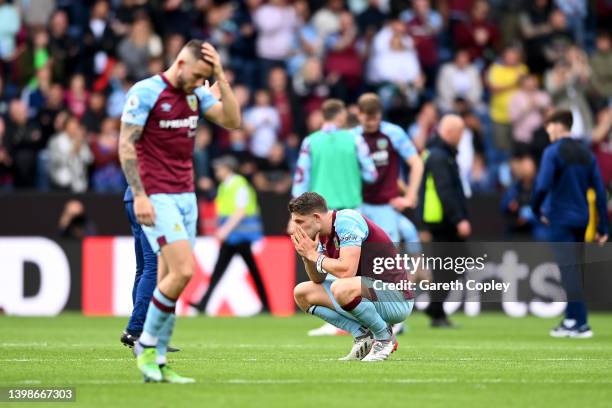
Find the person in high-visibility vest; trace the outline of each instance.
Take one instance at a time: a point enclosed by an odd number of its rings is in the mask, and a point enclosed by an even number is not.
[[[258,268],[251,249],[251,244],[262,237],[262,228],[259,208],[255,191],[244,176],[236,173],[238,162],[233,156],[224,156],[212,161],[216,177],[220,183],[215,201],[216,208],[219,219],[219,227],[215,234],[216,238],[221,242],[218,259],[213,271],[207,291],[200,302],[192,305],[201,311],[205,311],[211,296],[230,262],[235,254],[239,254],[244,260],[254,281],[262,306],[262,312],[270,312],[267,294]]]
[[[424,176],[424,181],[421,185],[420,196],[420,212],[423,221],[433,238],[433,249],[437,256],[450,256],[449,250],[454,250],[463,257],[462,247],[459,243],[466,240],[471,233],[471,225],[468,218],[466,197],[464,193],[456,160],[457,148],[462,136],[465,124],[462,118],[456,115],[449,114],[444,116],[440,122],[437,136],[428,143],[424,158],[425,165]],[[445,289],[430,293],[431,301],[425,312],[431,319],[431,327],[453,327],[444,310],[443,305],[448,293]],[[449,273],[444,270],[433,270],[434,282],[450,282],[458,277],[454,272]],[[455,243],[451,245],[444,246],[440,243]]]

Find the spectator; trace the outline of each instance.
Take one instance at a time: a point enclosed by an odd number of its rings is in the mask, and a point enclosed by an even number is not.
[[[91,15],[88,24],[85,26],[82,41],[82,52],[83,66],[86,77],[90,80],[92,80],[104,71],[110,58],[114,56],[117,38],[111,26],[109,17],[110,7],[108,0],[96,0],[91,9]]]
[[[232,20],[236,27],[236,31],[232,42],[229,49],[231,55],[230,66],[239,78],[251,88],[255,88],[260,85],[257,76],[257,56],[256,52],[257,34],[253,19],[254,13],[261,4],[263,0],[245,0],[244,2],[240,2],[235,11]]]
[[[483,90],[481,77],[478,69],[474,65],[470,63],[470,55],[467,50],[458,50],[453,61],[443,65],[440,71],[437,81],[437,85],[438,105],[443,112],[450,112],[456,99],[461,98],[468,102],[471,107],[476,108],[480,107],[482,100],[482,92]]]
[[[559,10],[555,10],[551,12],[550,21],[551,32],[546,37],[542,49],[546,63],[546,68],[550,67],[557,61],[562,58],[567,50],[573,43],[573,39],[568,29],[565,15]]]
[[[17,8],[12,4],[4,0],[0,0],[0,60],[3,66],[3,74],[8,77],[9,71],[9,62],[15,57],[16,35],[19,31],[21,27],[21,20]]]
[[[258,160],[258,169],[253,178],[253,184],[258,191],[267,192],[272,192],[278,194],[286,194],[290,191],[292,184],[292,177],[290,172],[290,168],[287,162],[283,145],[279,143],[275,143],[272,147],[267,158]]]
[[[89,92],[86,87],[85,77],[81,74],[75,74],[70,80],[69,89],[66,91],[65,98],[66,105],[69,111],[78,118],[82,118],[87,108],[89,97]]]
[[[87,190],[88,184],[88,179],[87,168],[93,161],[93,157],[90,149],[86,141],[84,129],[75,116],[70,116],[66,121],[62,132],[54,136],[49,143],[49,174],[52,186],[55,190],[78,192],[83,192]]]
[[[256,44],[257,55],[260,59],[262,73],[262,78],[266,79],[269,71],[272,67],[283,65],[285,60],[289,57],[292,51],[293,39],[294,32],[298,27],[299,22],[296,11],[293,6],[287,4],[287,0],[270,0],[269,2],[258,7],[253,16],[253,21],[258,32]]]
[[[475,0],[472,7],[469,18],[458,23],[454,30],[455,47],[459,49],[466,49],[469,53],[471,60],[480,60],[487,65],[495,59],[496,51],[499,47],[500,36],[499,31],[495,23],[489,19],[489,14],[490,6],[486,0]]]
[[[102,123],[106,116],[106,99],[103,93],[98,92],[94,92],[89,99],[88,107],[83,116],[81,122],[85,127],[88,132],[97,134],[101,132]]]
[[[106,109],[109,116],[113,118],[119,118],[121,114],[126,101],[126,96],[129,89],[132,85],[127,76],[128,75],[126,65],[120,62],[119,62],[114,65],[109,82],[110,90],[110,94],[108,98]]]
[[[548,229],[540,220],[535,217],[531,209],[530,204],[533,191],[537,168],[534,158],[530,154],[528,145],[519,143],[514,148],[510,162],[511,172],[512,170],[513,181],[509,188],[505,192],[502,199],[501,209],[506,219],[506,233],[512,236],[518,234],[529,234],[530,237],[538,241],[546,241],[548,238]]]
[[[313,57],[322,58],[324,47],[324,42],[325,38],[320,37],[310,18],[310,9],[307,1],[303,0],[299,0],[295,2],[295,7],[299,22],[299,28],[295,36],[294,43],[294,51],[291,57],[287,62],[287,67],[291,76],[295,75],[303,66],[306,60]]]
[[[255,105],[247,110],[244,115],[244,120],[245,128],[250,135],[250,151],[257,157],[262,158],[267,157],[271,148],[277,140],[280,129],[280,117],[278,112],[271,104],[270,93],[266,90],[261,89],[256,92],[255,97]]]
[[[596,44],[596,51],[591,55],[590,64],[592,71],[592,87],[598,97],[602,98],[604,103],[612,103],[612,40],[609,32],[602,31],[597,35]]]
[[[374,36],[383,26],[387,18],[386,14],[381,10],[380,6],[381,0],[368,0],[366,9],[361,12],[357,17],[357,23],[359,30],[359,35],[368,43],[372,40]]]
[[[330,95],[330,87],[323,77],[323,71],[320,60],[316,58],[309,58],[304,64],[301,70],[294,76],[293,87],[296,94],[300,99],[300,104],[304,112],[307,117],[313,112],[321,108],[323,101]]]
[[[162,52],[162,44],[160,38],[152,30],[150,21],[145,15],[140,15],[131,26],[129,35],[120,42],[117,49],[118,55],[127,68],[128,75],[137,80],[143,79],[149,75],[148,68],[148,62],[150,58],[160,56]]]
[[[224,152],[237,159],[239,164],[238,172],[250,180],[257,170],[256,159],[249,150],[249,142],[247,132],[242,129],[234,129],[229,132],[230,147]]]
[[[49,62],[50,56],[48,49],[49,43],[49,35],[45,29],[41,28],[37,29],[33,29],[29,38],[25,45],[20,46],[18,50],[16,80],[22,86],[27,86],[33,89],[37,84],[37,74],[39,70],[47,66]]]
[[[68,201],[65,205],[61,216],[58,223],[60,237],[72,239],[82,239],[87,236],[95,235],[96,228],[93,222],[88,217],[85,211],[85,207],[81,201],[72,199]]]
[[[593,134],[591,142],[593,151],[597,160],[604,184],[609,191],[612,191],[612,108],[607,107],[600,110],[597,115],[597,123],[593,131]]]
[[[511,46],[504,50],[500,60],[492,64],[487,75],[487,82],[491,93],[490,110],[490,114],[493,126],[493,136],[496,148],[500,151],[509,154],[511,149],[512,131],[509,104],[514,94],[518,89],[520,78],[528,72],[527,68],[521,61],[521,54],[518,48]]]
[[[40,124],[43,140],[49,140],[51,136],[55,133],[54,123],[57,116],[65,107],[64,102],[64,91],[60,84],[55,83],[50,86],[45,99],[45,104],[38,112],[37,122]]]
[[[9,153],[13,160],[14,180],[15,187],[22,188],[31,188],[35,186],[37,166],[37,158],[38,152],[46,145],[46,140],[42,138],[42,133],[34,120],[28,120],[27,106],[21,101],[16,99],[10,102],[9,109],[9,118],[6,128],[7,141],[5,145],[8,146]]]
[[[325,38],[334,33],[338,32],[341,27],[341,14],[344,9],[344,0],[327,0],[326,5],[315,12],[312,18],[312,23],[316,30],[320,38]]]
[[[426,102],[421,108],[414,123],[408,128],[407,132],[418,151],[422,152],[429,141],[435,134],[435,130],[438,119],[438,112],[434,103],[430,102]]]
[[[539,89],[539,81],[536,75],[532,74],[524,75],[520,80],[520,90],[515,93],[512,97],[509,104],[510,116],[512,121],[513,135],[513,142],[531,143],[535,130],[542,126],[544,119],[544,113],[551,104],[550,96],[545,92]]]
[[[13,182],[12,167],[13,162],[7,146],[6,129],[5,123],[4,119],[0,115],[0,192],[7,192],[11,190],[13,186]]]
[[[533,2],[526,2],[524,8],[519,17],[519,26],[524,42],[528,65],[531,71],[537,74],[541,74],[546,70],[548,63],[544,54],[544,48],[547,38],[553,29],[551,25],[550,19],[553,9],[552,0],[533,0]]]
[[[49,52],[52,57],[53,82],[58,82],[65,86],[67,81],[78,66],[77,60],[79,51],[79,43],[68,34],[68,17],[66,12],[60,9],[54,12],[49,23],[50,42],[49,43]]]
[[[118,141],[119,137],[118,127],[118,123],[116,119],[108,118],[101,123],[101,130],[99,135],[95,136],[90,146],[93,157],[93,171],[91,179],[92,183],[93,191],[100,192],[121,192],[125,190],[126,184],[119,161],[118,154]]]
[[[343,11],[340,14],[338,31],[328,36],[326,42],[325,70],[334,85],[333,89],[336,96],[345,100],[355,100],[357,96],[356,93],[361,86],[362,78],[362,59],[357,47],[357,30],[353,16],[349,11]]]
[[[212,140],[211,132],[209,128],[205,126],[199,126],[196,134],[194,148],[194,168],[196,188],[200,191],[205,192],[209,192],[213,190],[214,184],[211,172],[211,161],[209,148]]]
[[[299,113],[297,104],[288,82],[287,72],[282,68],[278,67],[271,70],[268,79],[268,88],[270,92],[272,100],[272,104],[279,114],[280,120],[280,125],[279,138],[284,141],[293,135],[294,130],[296,127],[294,113]]]
[[[415,47],[417,51],[420,63],[425,73],[428,88],[434,88],[437,73],[439,58],[439,41],[438,36],[442,30],[443,26],[442,16],[436,11],[432,9],[430,0],[412,0],[412,9],[404,11],[400,17],[406,24],[407,28],[407,32],[414,40]]]
[[[593,128],[593,117],[586,96],[587,88],[591,80],[591,72],[586,54],[576,46],[569,48],[563,59],[558,62],[553,69],[549,70],[545,76],[545,88],[551,95],[554,106],[558,109],[566,109],[571,111],[573,116],[573,123],[571,131],[572,135],[582,137],[590,135]]]
[[[412,38],[407,34],[405,26],[399,21],[392,21],[378,32],[374,38],[368,64],[368,82],[372,84],[380,84],[386,81],[393,82],[401,82],[407,85],[411,83],[416,83],[419,81],[421,72],[419,62]]]
[[[583,0],[555,0],[556,5],[564,15],[565,19],[568,22],[567,27],[572,31],[572,35],[575,40],[577,45],[584,48],[585,36],[585,20],[587,16],[587,2]]]
[[[40,110],[44,107],[47,96],[51,87],[51,70],[49,66],[44,66],[38,70],[35,79],[23,89],[21,99],[28,105],[28,117],[33,118],[37,116]]]

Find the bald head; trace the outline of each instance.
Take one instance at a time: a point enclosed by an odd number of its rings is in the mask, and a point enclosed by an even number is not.
[[[464,120],[460,116],[453,114],[444,115],[440,122],[438,134],[439,133],[442,139],[453,146],[457,146],[461,139],[465,125]]]

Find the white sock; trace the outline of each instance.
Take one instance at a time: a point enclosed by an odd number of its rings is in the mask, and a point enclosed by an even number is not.
[[[164,354],[163,356],[159,355],[158,355],[156,359],[156,363],[159,365],[163,365],[167,364],[167,358]]]
[[[158,341],[158,338],[152,335],[145,331],[144,330],[139,338],[139,342],[144,346],[156,346]]]

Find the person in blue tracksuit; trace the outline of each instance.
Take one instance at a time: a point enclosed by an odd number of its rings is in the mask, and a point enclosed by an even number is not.
[[[121,343],[129,347],[133,347],[135,341],[137,341],[143,329],[144,322],[150,301],[157,282],[157,256],[153,251],[145,236],[141,226],[138,222],[133,209],[133,196],[129,185],[124,193],[124,207],[130,224],[131,230],[134,240],[134,244],[136,263],[136,273],[132,292],[133,310],[128,323],[127,327],[123,332],[120,339]],[[176,348],[168,347],[168,352],[179,351]]]
[[[606,195],[600,172],[593,154],[583,142],[572,138],[570,131],[573,123],[571,111],[556,111],[548,118],[546,127],[551,143],[544,151],[534,190],[532,201],[532,211],[540,218],[543,201],[549,196],[546,212],[543,216],[544,222],[549,224],[550,241],[555,243],[584,242],[586,228],[589,221],[589,211],[586,192],[591,188],[595,190],[598,218],[596,239],[601,245],[608,240],[608,223]],[[585,338],[592,337],[593,333],[587,322],[587,308],[582,294],[581,245],[553,244],[553,251],[561,273],[562,282],[568,300],[564,319],[559,326],[550,331],[552,337],[564,337]]]

